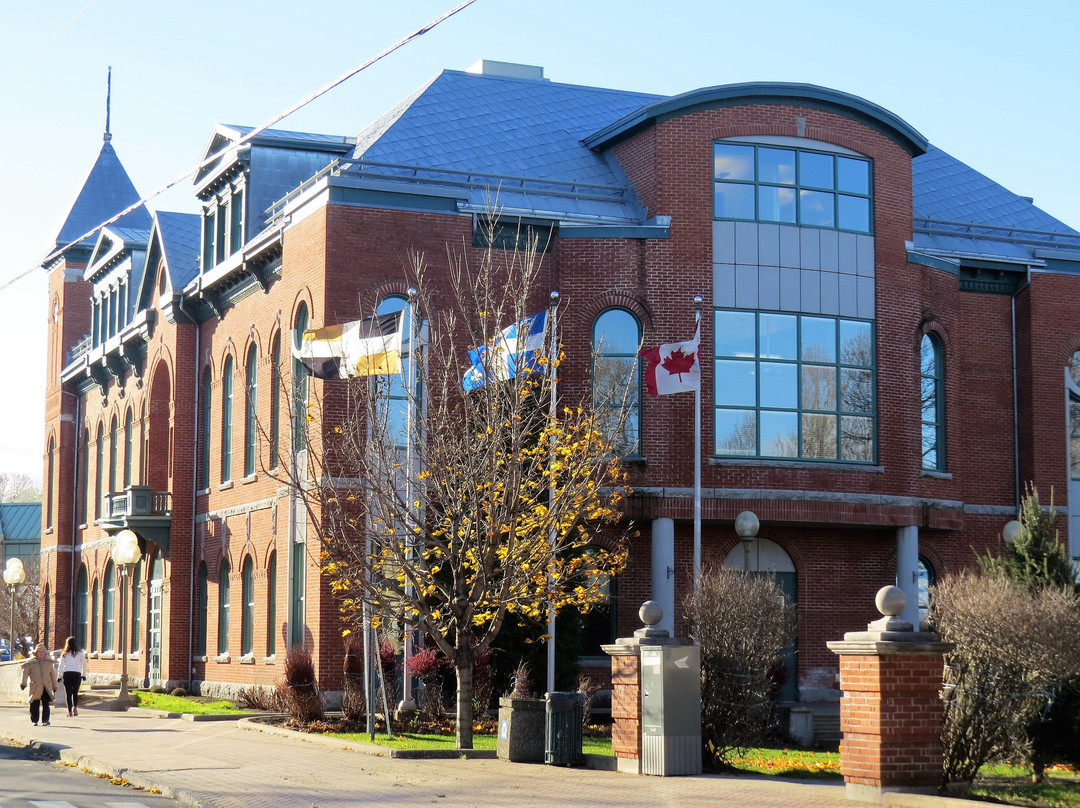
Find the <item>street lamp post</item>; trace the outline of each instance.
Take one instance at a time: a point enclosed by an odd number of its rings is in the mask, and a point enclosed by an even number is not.
[[[757,515],[753,512],[748,510],[740,513],[737,517],[735,523],[735,529],[743,545],[744,553],[744,571],[750,572],[751,547],[759,529],[760,524]]]
[[[120,578],[120,651],[122,664],[121,690],[115,709],[123,710],[127,708],[130,698],[128,690],[127,663],[126,609],[128,576],[131,568],[139,561],[141,554],[136,534],[128,528],[117,533],[111,556],[117,567]]]
[[[15,597],[15,589],[25,581],[25,570],[21,559],[12,556],[6,563],[3,575],[3,579],[8,588],[10,600],[9,642],[10,648],[10,659],[15,659],[15,646],[14,623],[15,607],[14,603]]]

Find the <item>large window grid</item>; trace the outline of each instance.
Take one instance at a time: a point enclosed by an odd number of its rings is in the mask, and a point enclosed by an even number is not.
[[[234,399],[233,401],[234,383],[233,377],[234,363],[231,355],[225,359],[223,373],[221,434],[222,438],[221,453],[221,480],[224,484],[232,479],[232,451]]]
[[[252,345],[248,352],[246,367],[245,392],[245,427],[244,450],[244,477],[250,477],[256,473],[257,433],[257,386],[258,352],[256,345]]]
[[[874,463],[876,454],[874,354],[873,323],[825,316],[736,310],[715,311],[715,455],[730,457],[782,458],[863,463]]]
[[[870,161],[864,158],[797,148],[723,141],[714,143],[714,218],[722,219],[780,223],[866,233],[872,230],[871,178]]]

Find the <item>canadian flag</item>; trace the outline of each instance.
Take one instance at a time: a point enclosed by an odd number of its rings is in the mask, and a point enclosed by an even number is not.
[[[693,339],[683,342],[664,344],[652,349],[640,351],[640,355],[647,361],[645,376],[646,387],[649,395],[664,395],[687,391],[697,391],[700,387],[700,324],[698,324]]]

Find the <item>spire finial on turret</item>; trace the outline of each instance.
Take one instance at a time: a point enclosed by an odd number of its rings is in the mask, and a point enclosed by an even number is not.
[[[105,130],[103,140],[107,143],[111,141],[110,123],[111,107],[111,66],[109,66],[107,76],[106,116],[105,123]]]

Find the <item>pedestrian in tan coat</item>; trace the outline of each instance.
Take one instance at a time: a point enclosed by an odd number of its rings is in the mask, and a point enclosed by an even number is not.
[[[50,723],[50,706],[58,685],[55,663],[49,655],[48,650],[44,643],[39,643],[35,648],[34,657],[22,664],[22,680],[19,688],[26,689],[29,680],[30,715],[32,723],[37,727],[40,713],[41,724],[47,727]]]

